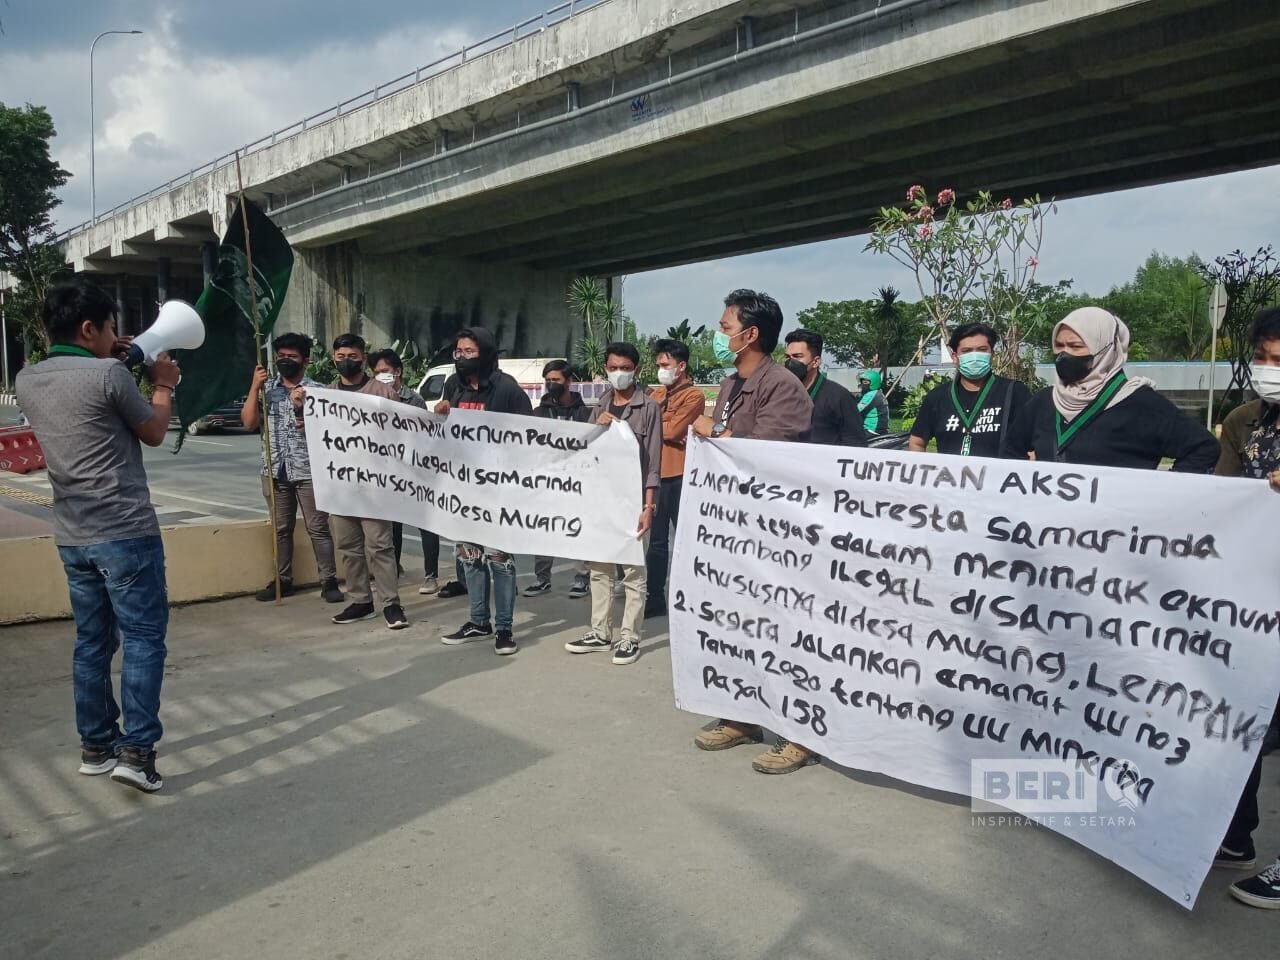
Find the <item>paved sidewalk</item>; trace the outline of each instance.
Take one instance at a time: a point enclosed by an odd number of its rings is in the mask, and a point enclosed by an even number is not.
[[[326,622],[335,609],[307,593],[277,607],[244,599],[174,610],[163,714],[162,793],[148,798],[101,778],[79,777],[69,677],[72,626],[65,622],[1,629],[0,726],[0,957],[330,960],[453,958],[709,960],[743,958],[1179,958],[1275,956],[1280,914],[1238,906],[1224,894],[1230,875],[1215,870],[1191,914],[1083,848],[1037,828],[983,828],[971,825],[966,800],[824,766],[773,779],[750,771],[754,747],[707,755],[689,744],[701,720],[673,709],[665,621],[656,622],[638,663],[620,668],[601,655],[569,656],[560,645],[583,630],[587,603],[552,596],[517,601],[518,657],[497,658],[488,643],[445,648],[436,637],[465,620],[465,600],[419,600],[405,581],[411,628],[394,634],[373,621],[342,629]],[[1260,855],[1280,854],[1280,763],[1266,766]]]

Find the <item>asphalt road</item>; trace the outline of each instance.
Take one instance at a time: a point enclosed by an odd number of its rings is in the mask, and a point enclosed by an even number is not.
[[[171,430],[164,444],[157,448],[143,447],[144,457],[151,494],[162,523],[234,521],[266,518],[268,512],[260,486],[260,435],[234,430],[187,437],[181,452],[173,453],[178,431]],[[23,476],[0,474],[0,488],[13,488],[39,495],[48,493],[47,476],[41,472]],[[0,505],[37,520],[48,520],[51,513],[48,507],[7,498],[0,489]],[[405,537],[404,553],[408,557],[422,557],[420,540],[412,534]],[[15,425],[17,417],[16,408],[0,404],[0,427]],[[419,570],[419,562],[404,560],[405,570]],[[452,559],[448,550],[442,555],[445,561]]]

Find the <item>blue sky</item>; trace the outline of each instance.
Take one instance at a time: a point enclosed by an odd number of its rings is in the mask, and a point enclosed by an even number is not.
[[[0,0],[0,102],[43,104],[51,110],[59,131],[54,153],[76,176],[63,191],[58,221],[69,226],[88,217],[88,44],[100,30],[143,29],[141,37],[108,37],[99,44],[96,57],[97,181],[99,207],[110,207],[236,147],[551,7],[527,0],[471,0],[464,5],[418,0],[371,0],[355,6],[345,0],[74,0]],[[1100,293],[1127,280],[1152,249],[1179,256],[1195,252],[1208,259],[1240,247],[1249,251],[1280,236],[1280,166],[1062,203],[1046,231],[1039,278],[1048,283],[1071,277],[1077,291]],[[643,331],[655,331],[683,318],[714,323],[724,292],[744,285],[766,290],[778,297],[789,317],[817,301],[872,297],[878,286],[891,283],[915,299],[914,280],[888,259],[861,252],[865,241],[857,237],[630,276],[625,283],[626,306]]]

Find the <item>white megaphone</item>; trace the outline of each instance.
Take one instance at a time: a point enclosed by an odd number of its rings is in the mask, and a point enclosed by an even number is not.
[[[178,300],[170,300],[161,305],[156,321],[146,330],[133,339],[125,361],[128,366],[133,367],[141,363],[153,364],[159,354],[175,349],[193,349],[202,345],[205,338],[205,328],[199,315],[189,304]]]

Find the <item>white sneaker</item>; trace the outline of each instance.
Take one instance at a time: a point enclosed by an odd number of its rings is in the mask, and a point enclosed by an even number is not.
[[[436,577],[426,577],[418,590],[418,594],[426,596],[433,596],[439,593],[439,585]]]

